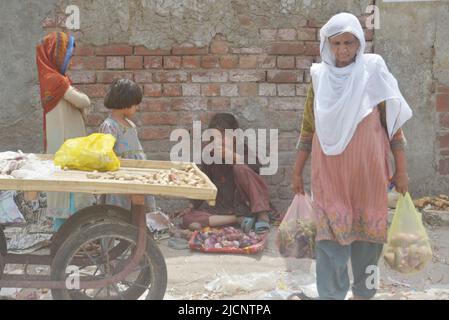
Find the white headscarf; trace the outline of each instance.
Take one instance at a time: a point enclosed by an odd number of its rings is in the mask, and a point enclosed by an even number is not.
[[[343,152],[349,143],[359,123],[382,101],[386,101],[387,127],[390,141],[396,131],[412,116],[412,111],[400,92],[397,81],[389,71],[382,57],[376,54],[364,54],[365,46],[365,39],[363,29],[357,17],[348,13],[340,13],[331,18],[320,30],[321,43],[320,48],[322,63],[312,65],[311,73],[315,96],[314,104],[315,126],[317,135],[323,152],[328,155],[337,155]],[[330,48],[329,37],[347,32],[352,33],[361,43],[354,62],[343,68],[336,67],[335,57]]]

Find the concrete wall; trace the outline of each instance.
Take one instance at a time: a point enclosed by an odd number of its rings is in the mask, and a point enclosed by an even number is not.
[[[22,149],[27,152],[41,152],[42,121],[34,53],[36,44],[46,32],[62,29],[58,21],[68,4],[79,5],[81,16],[81,30],[74,33],[79,45],[72,72],[76,85],[89,94],[93,101],[88,123],[92,132],[106,115],[101,101],[107,85],[114,76],[126,76],[138,81],[145,90],[144,114],[138,120],[141,137],[150,158],[167,160],[171,145],[167,134],[174,128],[191,126],[192,119],[207,122],[212,114],[220,110],[229,110],[239,116],[244,127],[263,128],[276,128],[280,130],[279,173],[268,179],[273,202],[283,211],[291,200],[290,179],[295,153],[294,149],[304,101],[304,91],[310,80],[307,68],[317,57],[317,31],[332,15],[342,11],[349,11],[362,17],[368,5],[375,1],[280,0],[276,1],[210,0],[140,0],[118,1],[107,0],[43,1],[1,1],[0,19],[1,87],[0,150]],[[406,126],[412,192],[416,195],[447,192],[449,168],[448,106],[446,102],[449,98],[448,51],[448,4],[444,2],[387,4],[376,0],[380,8],[381,28],[373,34],[367,30],[368,45],[383,56],[398,79],[405,96],[414,110],[416,116]]]
[[[448,103],[449,95],[445,94],[449,85],[449,19],[449,3],[444,1],[432,2],[394,3],[385,3],[377,1],[381,10],[381,28],[375,32],[375,52],[382,55],[397,78],[404,95],[415,113],[413,119],[406,124],[405,129],[409,144],[408,157],[412,191],[418,194],[422,194],[442,192],[447,193],[449,189],[449,181],[448,150],[449,146],[447,117],[449,109]]]

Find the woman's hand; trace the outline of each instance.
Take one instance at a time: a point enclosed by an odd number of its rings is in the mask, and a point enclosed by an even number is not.
[[[408,193],[408,183],[409,179],[407,173],[405,172],[400,172],[396,171],[391,181],[392,182],[394,183],[396,191],[402,194],[405,194],[407,191]]]
[[[294,174],[293,177],[293,191],[296,195],[297,194],[305,195],[304,188],[304,186],[301,174]]]

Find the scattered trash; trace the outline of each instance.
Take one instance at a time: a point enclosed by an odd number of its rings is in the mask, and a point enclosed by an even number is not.
[[[269,272],[267,273],[250,273],[239,275],[230,275],[226,273],[220,276],[216,279],[210,282],[205,285],[205,289],[212,292],[216,292],[224,294],[228,296],[236,295],[236,294],[260,290],[265,291],[271,290],[276,287],[280,275],[276,272]]]
[[[151,212],[146,214],[146,221],[147,225],[155,240],[160,240],[165,239],[170,237],[169,231],[174,225],[170,221],[169,217],[159,209],[155,210],[157,211]]]

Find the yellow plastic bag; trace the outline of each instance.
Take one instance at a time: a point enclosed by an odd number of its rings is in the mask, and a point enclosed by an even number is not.
[[[109,134],[94,133],[89,136],[70,139],[65,141],[61,148],[56,152],[54,160],[55,165],[75,170],[90,171],[117,171],[120,167],[120,162],[113,150],[114,145],[116,140],[114,136]]]
[[[432,257],[432,251],[428,236],[422,222],[422,218],[421,213],[417,211],[414,205],[409,193],[404,196],[400,193],[393,220],[388,233],[388,242],[384,251],[384,259],[391,268],[402,273],[412,273],[422,270]]]

